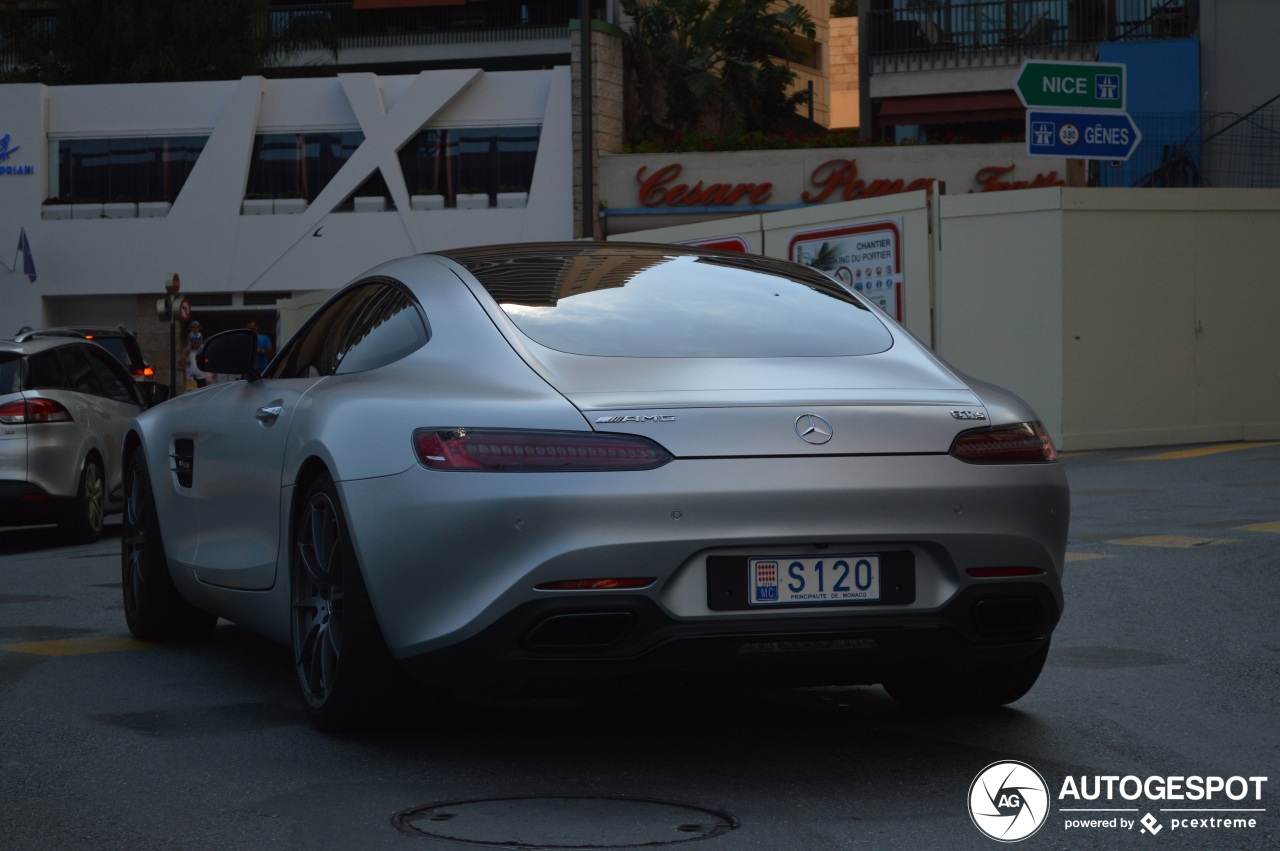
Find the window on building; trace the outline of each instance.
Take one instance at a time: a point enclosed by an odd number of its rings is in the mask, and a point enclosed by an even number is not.
[[[173,201],[181,190],[208,140],[208,136],[155,137],[50,140],[51,160],[56,166],[50,170],[49,198],[64,201],[101,202],[124,201]]]
[[[441,195],[447,208],[456,206],[458,193],[485,194],[493,204],[498,193],[530,191],[541,131],[540,125],[524,126],[475,128],[435,128],[422,130],[399,151],[400,164],[410,193],[414,195]]]
[[[310,204],[350,158],[365,138],[360,131],[309,131],[303,132],[257,134],[255,139],[246,190],[246,198],[304,198]]]

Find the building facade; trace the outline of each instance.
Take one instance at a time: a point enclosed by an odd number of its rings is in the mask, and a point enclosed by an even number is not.
[[[167,276],[177,273],[195,314],[216,331],[218,311],[268,310],[283,294],[336,288],[363,270],[387,259],[432,249],[484,243],[572,237],[570,69],[543,71],[495,72],[448,70],[389,77],[360,73],[313,79],[246,79],[225,82],[49,87],[37,84],[0,86],[3,197],[0,236],[15,245],[24,233],[37,272],[34,282],[18,271],[0,270],[5,335],[24,327],[82,323],[122,325],[146,333]]]

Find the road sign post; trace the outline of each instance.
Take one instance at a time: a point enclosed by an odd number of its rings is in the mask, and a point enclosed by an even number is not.
[[[1141,141],[1141,133],[1128,113],[1100,113],[1047,110],[1028,110],[1026,121],[1027,155],[1092,160],[1122,161],[1128,159]]]
[[[1026,119],[1026,152],[1028,156],[1057,157],[1072,159],[1119,161],[1128,160],[1141,140],[1141,133],[1126,110],[1127,68],[1123,63],[1103,63],[1026,60],[1014,80],[1014,87],[1027,110]]]
[[[1014,81],[1014,87],[1025,107],[1054,109],[1124,111],[1126,107],[1126,66],[1122,63],[1057,62],[1036,60],[1026,60]]]

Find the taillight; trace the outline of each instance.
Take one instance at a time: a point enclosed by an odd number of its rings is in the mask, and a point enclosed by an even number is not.
[[[0,423],[9,424],[24,424],[66,422],[73,421],[70,413],[63,405],[51,399],[37,398],[33,399],[14,401],[0,405]]]
[[[646,470],[662,466],[672,460],[670,454],[653,442],[635,436],[550,431],[481,430],[455,428],[443,430],[419,429],[412,437],[419,461],[430,469],[464,471],[527,472],[558,472]]]
[[[950,454],[957,459],[972,463],[1011,463],[1050,462],[1056,460],[1057,455],[1051,439],[1039,421],[967,431],[957,436],[952,445]]]
[[[145,378],[150,378],[154,377],[155,373],[154,369],[149,366],[143,368],[132,370],[132,375]]]

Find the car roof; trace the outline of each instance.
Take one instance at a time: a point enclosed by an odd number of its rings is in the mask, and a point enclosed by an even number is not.
[[[31,329],[24,329],[14,338],[20,341],[39,336],[82,337],[88,335],[114,337],[136,337],[133,333],[121,326],[113,327],[101,326],[77,325],[75,326],[61,326]]]
[[[66,345],[72,341],[91,345],[95,345],[90,341],[77,337],[56,335],[45,337],[39,336],[25,337],[19,340],[0,340],[0,351],[5,351],[23,355],[28,355]]]

